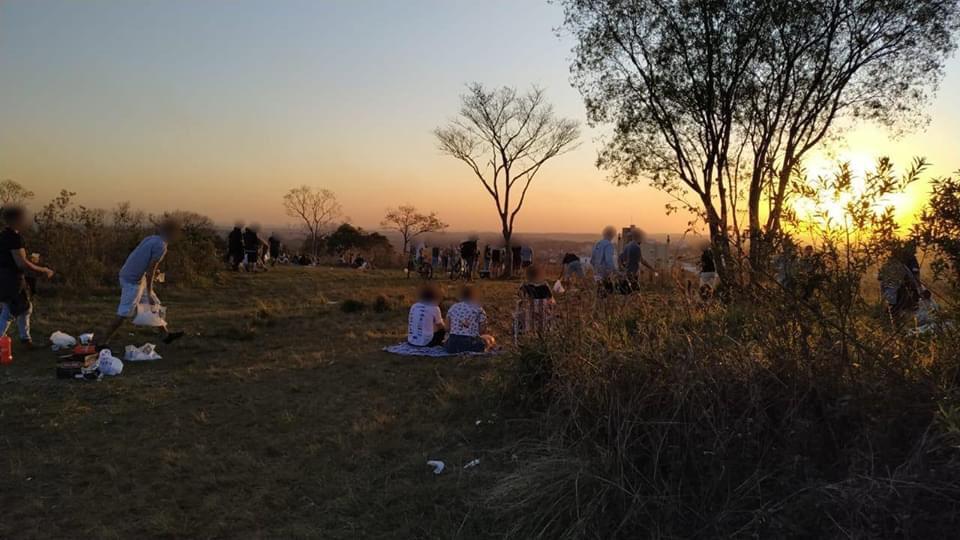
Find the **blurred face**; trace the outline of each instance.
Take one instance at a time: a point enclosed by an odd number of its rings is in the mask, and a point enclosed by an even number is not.
[[[19,230],[25,228],[28,222],[28,216],[26,212],[23,212],[20,216],[10,222],[9,225],[11,228]]]
[[[608,240],[612,240],[616,236],[616,232],[614,228],[612,227],[606,227],[603,232],[603,237]]]

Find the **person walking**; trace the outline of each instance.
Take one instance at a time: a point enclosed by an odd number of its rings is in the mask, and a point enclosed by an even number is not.
[[[648,263],[644,260],[640,243],[642,240],[642,234],[637,228],[632,227],[630,231],[630,241],[625,245],[621,255],[621,263],[625,269],[626,277],[630,290],[635,291],[639,289],[640,279],[640,266],[643,265],[656,275],[655,269]]]
[[[102,334],[95,334],[94,339],[99,346],[106,347],[125,320],[136,315],[138,305],[142,303],[156,305],[159,301],[154,292],[154,285],[160,264],[166,255],[169,243],[178,241],[182,233],[180,223],[170,218],[163,220],[158,227],[157,233],[144,238],[128,256],[118,275],[121,291],[121,296],[115,317]],[[166,325],[160,327],[164,343],[169,344],[183,336],[185,332],[171,332]]]
[[[613,292],[613,280],[618,270],[615,246],[613,241],[616,237],[616,229],[612,226],[608,226],[603,229],[602,237],[594,246],[591,255],[590,263],[593,269],[594,278],[601,290],[607,292]]]

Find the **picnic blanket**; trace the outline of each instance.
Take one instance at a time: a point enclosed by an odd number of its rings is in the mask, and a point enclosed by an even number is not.
[[[427,347],[421,347],[410,345],[407,341],[390,346],[384,347],[383,351],[393,354],[405,356],[442,357],[459,356],[479,356],[496,354],[496,350],[481,353],[477,352],[469,352],[456,354],[447,352],[443,346]]]

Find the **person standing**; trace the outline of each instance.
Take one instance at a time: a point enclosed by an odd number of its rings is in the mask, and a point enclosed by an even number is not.
[[[30,333],[30,319],[32,312],[31,292],[26,279],[28,274],[41,275],[49,279],[54,275],[53,271],[37,264],[27,257],[23,238],[21,232],[27,225],[27,213],[21,206],[13,206],[2,209],[2,218],[6,226],[0,234],[0,300],[2,307],[0,314],[0,329],[5,336],[12,322],[16,319],[21,343],[27,346],[32,346],[32,339]]]
[[[246,271],[250,272],[255,270],[258,259],[261,242],[256,229],[252,226],[248,226],[243,234],[244,264]]]
[[[534,253],[533,249],[530,245],[525,245],[520,248],[520,254],[521,268],[525,269],[533,265]]]
[[[280,240],[274,232],[268,239],[269,253],[271,261],[271,266],[275,266],[279,258],[280,258],[282,245]]]
[[[136,315],[138,305],[142,303],[157,304],[158,299],[154,292],[154,285],[160,264],[166,255],[168,244],[179,240],[181,233],[181,226],[177,221],[168,218],[163,220],[158,227],[157,233],[143,239],[127,258],[118,275],[121,289],[121,298],[115,317],[102,334],[95,334],[94,338],[99,346],[106,347],[110,340],[126,319]],[[164,343],[169,344],[183,336],[185,332],[171,332],[165,325],[160,327]]]
[[[465,264],[464,275],[465,279],[469,281],[473,279],[473,273],[475,268],[478,250],[478,245],[477,240],[471,239],[462,243],[460,247],[460,254]]]
[[[240,266],[243,261],[244,253],[243,236],[242,225],[238,222],[228,235],[228,255],[230,264],[235,271],[239,270]]]
[[[613,279],[618,271],[617,262],[615,254],[615,246],[613,241],[616,236],[616,229],[612,226],[608,226],[603,229],[602,237],[594,246],[592,252],[590,261],[594,274],[594,278],[602,288],[608,292],[613,292]]]
[[[639,276],[641,264],[655,274],[654,268],[644,260],[642,253],[642,249],[640,245],[641,235],[640,231],[634,227],[630,231],[630,241],[625,245],[621,256],[621,260],[626,272],[626,277],[631,290],[638,290],[640,281]]]

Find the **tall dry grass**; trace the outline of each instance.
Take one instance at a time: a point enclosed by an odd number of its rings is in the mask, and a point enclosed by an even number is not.
[[[889,208],[876,213],[871,203],[913,181],[917,166],[898,180],[883,161],[839,222],[823,219],[814,237],[817,248],[812,257],[797,261],[793,277],[782,285],[772,278],[775,269],[737,263],[754,273],[731,280],[721,299],[704,303],[673,290],[652,290],[630,297],[563,299],[560,316],[550,331],[526,342],[514,359],[515,375],[508,383],[507,395],[523,397],[520,403],[540,413],[539,436],[517,449],[518,465],[489,492],[487,503],[510,538],[823,538],[955,538],[960,517],[960,328],[945,323],[929,334],[916,335],[910,316],[893,317],[863,293],[877,284],[875,272],[893,250],[904,248]],[[809,195],[834,197],[850,189],[850,168],[843,168],[834,179],[823,179]],[[942,320],[958,320],[954,301],[942,298]],[[773,249],[793,244],[784,238]]]

